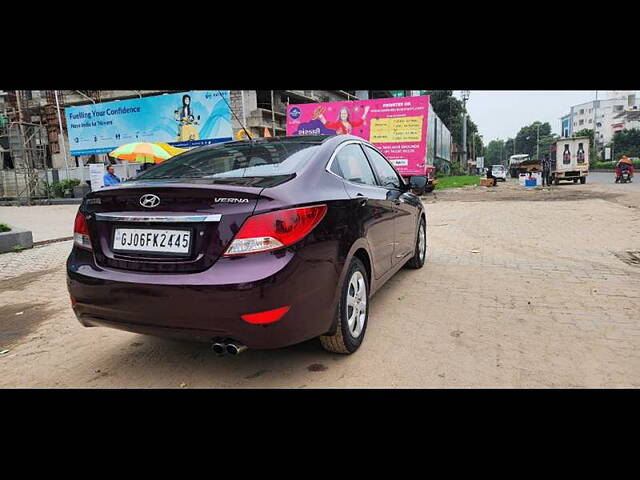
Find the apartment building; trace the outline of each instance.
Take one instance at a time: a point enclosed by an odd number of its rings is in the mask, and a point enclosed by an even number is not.
[[[619,128],[619,121],[616,117],[620,114],[638,105],[638,97],[635,91],[609,91],[606,99],[600,100],[596,100],[572,106],[569,114],[561,118],[561,131],[563,136],[572,136],[577,132],[584,129],[594,129],[594,120],[598,146],[602,146],[611,142],[614,134]]]

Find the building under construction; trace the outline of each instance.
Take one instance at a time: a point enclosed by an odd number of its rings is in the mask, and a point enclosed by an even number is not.
[[[106,90],[99,91],[75,90],[5,90],[0,90],[0,200],[17,200],[21,203],[30,203],[34,200],[51,197],[51,185],[63,178],[72,178],[71,171],[82,169],[90,163],[109,163],[108,157],[104,154],[81,156],[70,156],[64,108],[108,101],[130,99],[181,91],[177,90]],[[230,94],[231,106],[237,116],[253,136],[286,135],[286,108],[289,103],[310,103],[388,97],[396,95],[390,91],[295,90],[232,90]],[[233,121],[233,135],[243,128],[234,116]]]

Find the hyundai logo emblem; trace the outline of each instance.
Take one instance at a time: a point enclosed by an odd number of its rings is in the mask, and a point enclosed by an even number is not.
[[[140,205],[146,208],[152,208],[157,207],[160,203],[160,199],[157,195],[151,194],[145,194],[147,195],[143,195],[140,199]]]

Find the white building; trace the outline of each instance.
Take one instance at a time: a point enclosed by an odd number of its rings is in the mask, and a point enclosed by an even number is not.
[[[567,122],[569,136],[573,135],[577,132],[584,129],[594,129],[594,119],[596,122],[596,127],[597,141],[599,145],[604,145],[610,143],[615,132],[620,129],[620,119],[616,117],[625,111],[631,109],[638,105],[638,97],[635,91],[609,91],[606,98],[602,100],[592,101],[577,105],[571,107],[569,115],[561,118],[565,127],[562,129],[563,135],[567,132]]]
[[[614,132],[621,131],[625,129],[640,129],[640,109],[637,105],[617,114],[614,118],[614,123],[612,124],[612,128]]]

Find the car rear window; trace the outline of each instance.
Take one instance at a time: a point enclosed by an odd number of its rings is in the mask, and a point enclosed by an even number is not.
[[[137,176],[134,180],[177,179],[209,179],[221,183],[246,185],[248,179],[262,179],[269,178],[272,184],[275,177],[289,178],[304,167],[319,147],[319,144],[295,142],[271,142],[259,143],[249,142],[235,143],[226,144],[212,147],[207,147],[184,153],[170,159]]]

